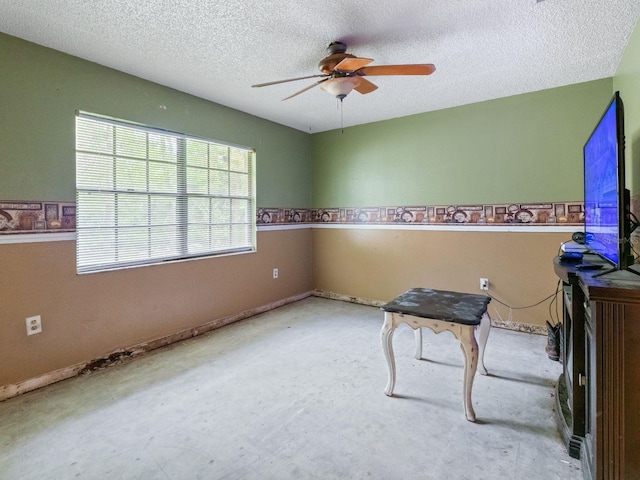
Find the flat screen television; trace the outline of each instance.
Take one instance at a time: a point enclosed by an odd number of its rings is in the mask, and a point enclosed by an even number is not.
[[[585,244],[590,251],[600,256],[612,265],[612,269],[601,273],[606,273],[614,269],[627,269],[634,261],[630,246],[630,237],[632,225],[629,207],[629,191],[625,189],[624,152],[624,114],[623,105],[619,92],[616,92],[583,148],[584,164],[584,194]]]

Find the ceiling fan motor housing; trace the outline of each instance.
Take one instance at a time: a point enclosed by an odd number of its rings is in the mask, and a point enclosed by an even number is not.
[[[340,53],[345,53],[347,49],[347,45],[341,42],[337,41],[329,44],[328,48],[327,46],[327,51],[328,55],[330,55]]]

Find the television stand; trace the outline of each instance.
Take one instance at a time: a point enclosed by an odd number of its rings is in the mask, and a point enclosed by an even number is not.
[[[554,271],[563,282],[563,325],[562,336],[563,370],[558,382],[556,400],[556,417],[560,432],[570,455],[581,459],[582,472],[585,480],[615,479],[637,479],[640,471],[640,459],[634,447],[640,443],[640,378],[637,367],[640,363],[640,280],[635,266],[622,270],[607,271],[607,276],[598,278],[593,275],[604,272],[578,270],[574,264],[562,263],[558,256],[554,261]]]

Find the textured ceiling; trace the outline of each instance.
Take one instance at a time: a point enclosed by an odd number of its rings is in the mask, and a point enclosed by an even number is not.
[[[0,0],[0,31],[307,132],[316,132],[339,128],[341,120],[337,100],[318,87],[284,102],[283,98],[315,82],[311,79],[254,89],[251,84],[316,74],[318,61],[326,55],[327,44],[338,39],[348,44],[350,53],[375,59],[373,65],[405,63],[434,63],[437,69],[433,75],[422,77],[367,77],[380,88],[364,96],[354,91],[345,98],[342,111],[345,127],[612,76],[640,13],[640,0],[437,0],[341,0],[242,0]]]

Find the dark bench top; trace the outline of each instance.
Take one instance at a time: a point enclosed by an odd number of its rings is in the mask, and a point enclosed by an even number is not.
[[[491,298],[485,295],[444,291],[422,288],[413,288],[381,307],[384,311],[440,320],[469,325],[478,325],[486,311]]]

